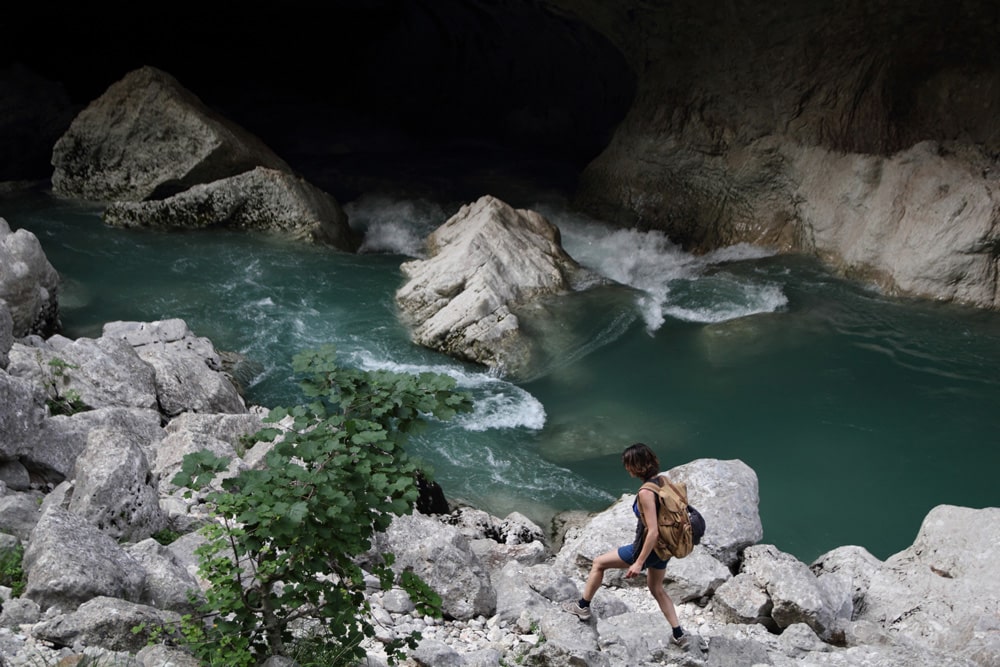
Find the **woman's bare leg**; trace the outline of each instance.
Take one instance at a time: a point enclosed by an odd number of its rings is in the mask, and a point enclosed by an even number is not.
[[[680,625],[673,602],[667,593],[663,585],[665,574],[665,569],[653,569],[647,569],[647,585],[650,592],[658,604],[661,611],[672,628],[676,628]]]
[[[617,550],[612,550],[601,555],[594,559],[582,596],[585,601],[591,601],[602,583],[605,571],[609,569],[619,569],[628,568],[629,564],[622,560],[618,555]],[[662,570],[660,579],[662,583],[663,577]]]

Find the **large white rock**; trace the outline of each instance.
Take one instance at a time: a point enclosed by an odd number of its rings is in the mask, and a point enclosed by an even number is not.
[[[412,329],[412,338],[417,343],[515,376],[531,366],[534,352],[532,341],[523,333],[516,310],[542,297],[568,292],[588,274],[561,248],[559,230],[537,212],[514,208],[489,195],[461,208],[456,214],[427,237],[428,258],[406,262],[400,267],[408,281],[396,292],[396,301]]]
[[[872,578],[859,619],[881,624],[891,634],[963,658],[983,667],[1000,665],[1000,578],[997,573],[1000,562],[1000,508],[975,509],[945,505],[934,507],[925,518],[912,546],[888,558]]]
[[[838,153],[821,148],[787,147],[798,210],[809,248],[844,273],[875,282],[889,292],[967,303],[988,308],[1000,307],[996,278],[996,255],[1000,240],[1000,200],[993,182],[983,175],[989,169],[972,155],[955,152],[928,140],[889,157]]]

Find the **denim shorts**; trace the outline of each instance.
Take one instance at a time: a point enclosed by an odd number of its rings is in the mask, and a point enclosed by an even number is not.
[[[660,559],[655,552],[651,552],[643,565],[643,569],[666,569],[667,561]],[[618,548],[618,555],[622,560],[631,565],[634,561],[637,555],[634,550],[634,545],[629,544]]]

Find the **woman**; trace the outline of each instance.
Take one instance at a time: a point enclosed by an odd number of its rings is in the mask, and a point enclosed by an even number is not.
[[[601,584],[606,570],[628,568],[626,578],[637,576],[645,569],[647,586],[672,629],[672,642],[683,647],[687,645],[687,637],[679,623],[674,605],[663,585],[666,563],[655,554],[654,547],[657,541],[657,530],[647,531],[644,526],[657,526],[657,499],[654,490],[640,488],[633,504],[633,510],[637,517],[636,538],[633,544],[623,546],[598,556],[593,562],[582,597],[578,602],[570,601],[563,603],[563,609],[585,621],[591,617],[590,604]],[[632,477],[662,485],[658,457],[646,444],[637,443],[627,447],[621,456],[625,469]]]

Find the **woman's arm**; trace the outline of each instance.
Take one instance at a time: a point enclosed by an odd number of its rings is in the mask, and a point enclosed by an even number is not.
[[[639,575],[646,560],[653,551],[658,538],[658,528],[656,504],[654,492],[649,489],[640,489],[638,493],[639,505],[645,527],[645,536],[639,553],[626,574],[626,578]]]

